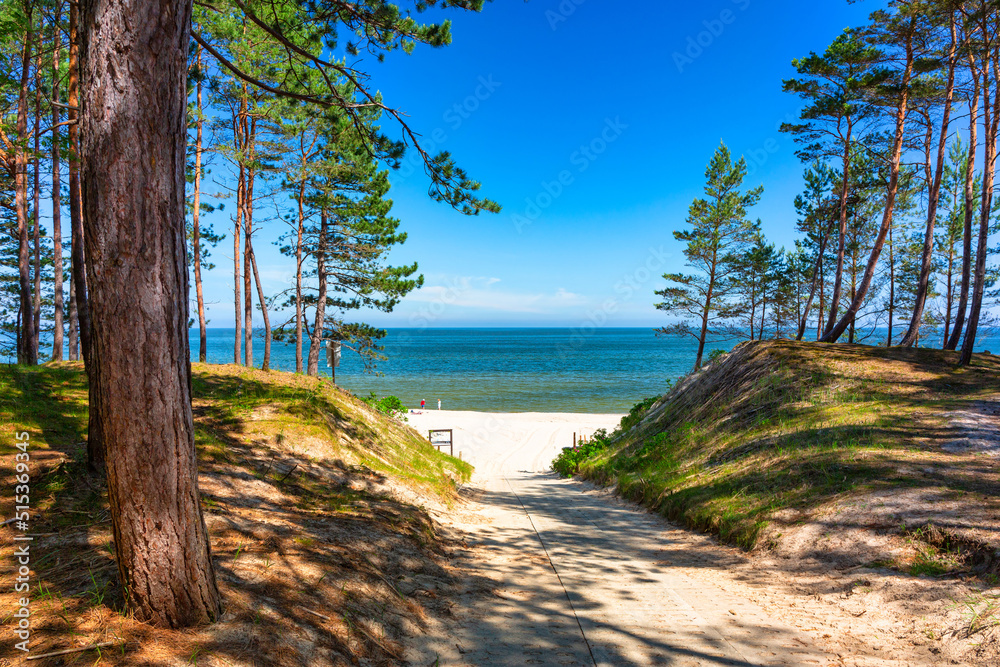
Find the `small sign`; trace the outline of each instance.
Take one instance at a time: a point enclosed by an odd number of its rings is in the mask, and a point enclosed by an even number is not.
[[[327,366],[331,368],[335,368],[339,367],[341,356],[341,342],[327,341]]]

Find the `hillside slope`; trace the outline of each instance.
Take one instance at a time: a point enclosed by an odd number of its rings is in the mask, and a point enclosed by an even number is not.
[[[1000,562],[1000,486],[996,455],[1000,453],[1000,360],[990,355],[977,355],[971,368],[956,368],[957,354],[925,349],[907,350],[778,341],[746,343],[680,382],[672,391],[648,408],[634,427],[614,435],[606,449],[581,463],[580,473],[693,528],[706,530],[746,549],[764,546],[794,558],[816,558],[844,566],[871,564],[890,566],[909,573],[939,575],[973,570],[984,576],[995,576]]]
[[[80,364],[67,363],[31,368],[0,367],[0,452],[5,488],[12,489],[14,433],[26,430],[30,435],[33,522],[32,654],[103,644],[102,648],[31,664],[255,665],[398,664],[402,649],[399,640],[420,630],[428,611],[443,603],[432,591],[450,581],[443,559],[449,545],[437,532],[429,511],[444,510],[456,500],[456,484],[472,474],[469,465],[440,453],[409,427],[390,419],[326,381],[284,373],[249,370],[240,367],[195,365],[193,383],[200,489],[225,611],[219,623],[195,631],[173,632],[135,623],[122,608],[103,479],[86,472],[83,443],[87,420],[86,382]],[[14,610],[11,569],[4,570],[0,604]],[[0,665],[22,658],[6,640],[0,652]],[[10,563],[12,526],[5,526],[3,563]],[[9,492],[2,497],[2,516],[12,516],[14,500]]]

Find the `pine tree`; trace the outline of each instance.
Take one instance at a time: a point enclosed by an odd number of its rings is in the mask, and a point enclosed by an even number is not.
[[[718,326],[721,314],[731,308],[730,298],[736,290],[738,273],[731,260],[745,250],[753,242],[760,225],[747,219],[747,209],[758,203],[763,191],[763,186],[742,192],[741,188],[747,173],[746,161],[742,158],[734,164],[729,150],[723,143],[715,153],[706,170],[705,198],[695,199],[690,207],[686,222],[691,229],[674,231],[674,237],[685,244],[686,265],[695,271],[689,274],[669,273],[663,276],[671,285],[655,293],[664,299],[656,307],[681,321],[657,330],[662,335],[689,335],[699,341],[694,368],[701,368],[706,339],[724,334],[724,330]],[[689,318],[694,319],[696,323],[693,328]]]
[[[806,58],[795,60],[793,64],[801,78],[783,81],[783,91],[797,94],[808,103],[800,115],[802,123],[784,123],[780,129],[793,134],[801,147],[797,154],[805,161],[836,159],[840,164],[839,221],[836,251],[832,304],[840,304],[846,239],[847,209],[852,164],[858,136],[874,120],[875,110],[866,100],[870,90],[884,80],[888,74],[878,64],[882,58],[881,50],[869,44],[863,31],[847,30],[834,41],[821,56],[813,52]],[[837,308],[832,306],[824,334],[832,329],[836,320]]]

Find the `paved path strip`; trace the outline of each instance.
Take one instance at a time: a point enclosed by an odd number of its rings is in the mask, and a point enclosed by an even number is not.
[[[587,485],[543,472],[562,445],[585,428],[612,427],[618,417],[590,415],[503,415],[441,412],[413,418],[417,428],[455,428],[456,443],[476,465],[480,504],[472,516],[447,518],[464,533],[471,548],[460,568],[466,575],[447,624],[433,624],[411,649],[410,664],[451,666],[564,665],[590,666],[667,665],[675,666],[826,665],[832,661],[815,648],[809,637],[771,618],[753,603],[682,573],[682,567],[725,567],[696,543],[683,541],[688,534],[653,515],[595,493],[586,493]]]

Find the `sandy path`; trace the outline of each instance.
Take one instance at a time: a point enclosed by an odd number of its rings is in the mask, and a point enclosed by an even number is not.
[[[441,520],[460,530],[470,547],[455,562],[463,580],[448,622],[431,621],[429,631],[417,640],[407,656],[412,665],[471,665],[819,665],[828,661],[809,638],[769,616],[752,601],[691,575],[673,564],[675,554],[706,548],[658,518],[591,491],[579,482],[563,480],[545,471],[558,450],[572,441],[572,433],[616,425],[619,415],[496,414],[433,411],[409,416],[416,429],[454,428],[457,450],[477,466],[475,502]]]

